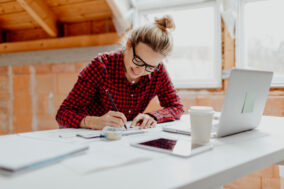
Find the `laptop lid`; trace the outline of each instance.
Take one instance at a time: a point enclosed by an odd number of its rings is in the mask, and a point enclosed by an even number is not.
[[[261,120],[272,80],[273,72],[266,71],[262,71],[239,69],[233,69],[231,72],[222,110],[218,127],[216,131],[216,136],[221,137],[256,128],[259,124]]]

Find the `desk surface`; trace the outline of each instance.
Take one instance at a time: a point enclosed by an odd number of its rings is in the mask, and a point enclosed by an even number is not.
[[[85,188],[178,188],[196,188],[209,189],[220,186],[237,179],[250,173],[266,167],[272,164],[277,163],[284,159],[284,118],[274,117],[263,117],[260,127],[259,126],[256,132],[267,133],[263,135],[245,133],[219,139],[212,139],[212,142],[215,146],[213,150],[188,158],[182,158],[136,148],[129,146],[130,142],[145,138],[163,136],[182,138],[188,138],[188,136],[178,135],[162,132],[160,126],[154,129],[149,130],[147,134],[141,135],[125,136],[122,140],[110,142],[93,140],[88,142],[90,146],[90,152],[81,156],[87,156],[92,154],[95,158],[97,149],[105,150],[112,149],[114,153],[120,154],[122,156],[126,149],[136,150],[139,153],[147,153],[155,158],[114,167],[112,168],[94,171],[87,174],[74,171],[64,163],[64,161],[20,175],[13,177],[8,177],[0,176],[0,187],[6,189],[15,188],[36,188],[47,189],[66,188],[70,189]],[[110,158],[116,158],[115,156]]]

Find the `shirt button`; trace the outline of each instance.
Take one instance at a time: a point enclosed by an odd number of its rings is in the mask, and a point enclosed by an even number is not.
[[[127,111],[130,113],[131,113],[131,110]]]
[[[131,98],[132,97],[135,95],[131,94]]]

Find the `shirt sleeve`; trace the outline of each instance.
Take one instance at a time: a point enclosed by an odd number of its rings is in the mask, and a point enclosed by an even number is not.
[[[87,67],[83,69],[79,75],[78,79],[73,88],[65,100],[64,100],[57,113],[56,118],[57,121],[61,127],[76,128],[80,127],[80,123],[83,118],[87,116],[86,109],[87,105],[91,102],[91,100],[97,91],[98,88],[103,81],[105,73],[105,69],[104,65],[99,58],[95,58]]]
[[[164,66],[165,65],[161,65],[159,78],[159,82],[157,94],[158,98],[163,109],[156,111],[147,113],[149,114],[156,118],[156,120],[158,123],[176,120],[179,119],[184,112],[183,106],[180,99],[178,95]]]

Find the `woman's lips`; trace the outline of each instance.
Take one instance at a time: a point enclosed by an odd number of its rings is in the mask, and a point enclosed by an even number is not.
[[[140,75],[136,73],[132,67],[131,70],[133,74],[133,75],[138,76]]]

